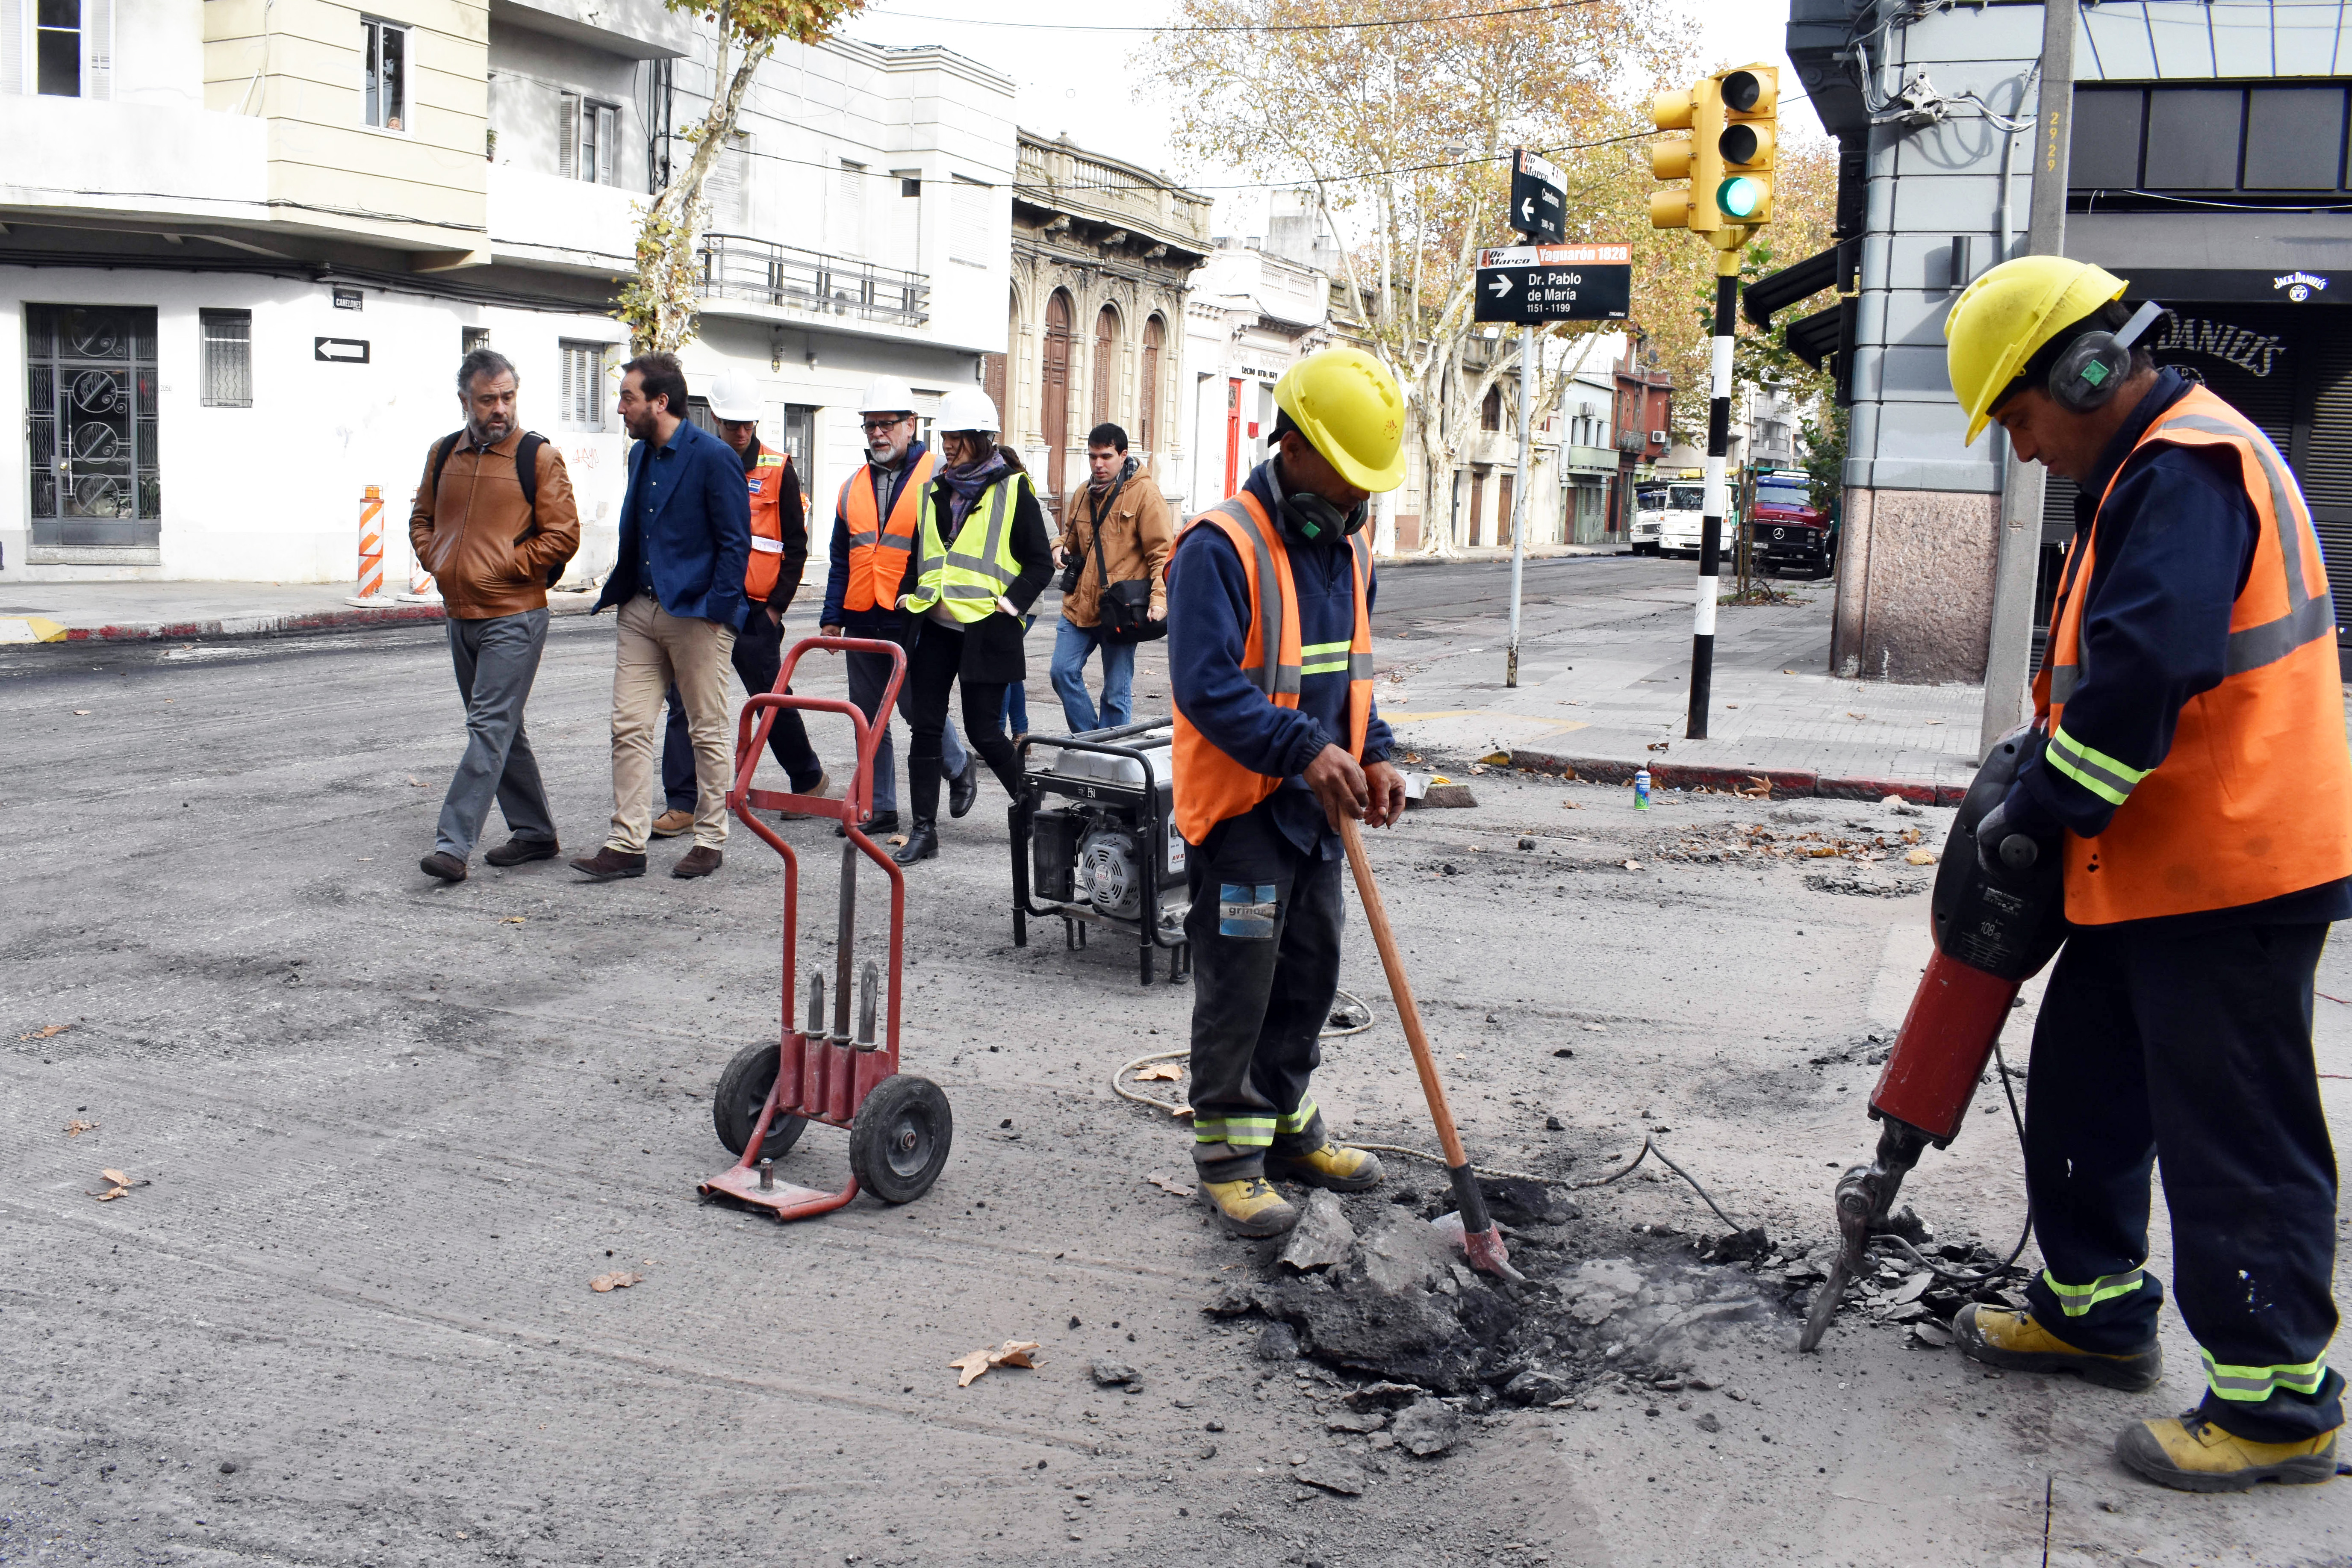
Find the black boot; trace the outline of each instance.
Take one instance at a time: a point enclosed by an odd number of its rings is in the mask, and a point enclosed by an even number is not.
[[[939,852],[939,841],[934,822],[918,818],[905,843],[894,852],[893,858],[899,866],[909,866],[922,860],[936,858]]]
[[[968,756],[964,770],[950,781],[950,806],[951,818],[961,819],[970,812],[976,801],[979,789],[979,756],[975,753]]]
[[[860,825],[869,837],[877,837],[896,832],[899,825],[898,814],[894,810],[877,812]],[[835,837],[846,837],[846,827],[836,822]]]

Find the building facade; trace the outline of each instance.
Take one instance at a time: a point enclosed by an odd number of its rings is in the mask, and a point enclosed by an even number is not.
[[[1182,379],[1188,279],[1210,252],[1210,200],[1142,167],[1022,131],[1012,197],[1010,285],[994,299],[1008,346],[984,364],[983,379],[1005,422],[1004,441],[1020,451],[1057,517],[1066,493],[1086,482],[1086,437],[1095,426],[1109,421],[1128,431],[1130,448],[1180,510],[1187,500],[1186,433],[1191,420]]]
[[[1832,368],[1851,411],[1832,665],[1844,673],[1913,681],[1981,679],[1986,667],[2005,447],[1997,434],[1969,448],[1945,374],[1941,323],[1960,289],[2005,255],[2021,253],[2037,158],[2031,126],[2050,106],[2036,73],[2043,21],[2040,0],[1942,8],[1927,15],[1882,0],[1791,0],[1789,52],[1842,153],[1837,247],[1751,289],[1767,302],[1834,286],[1844,299],[1791,327],[1790,342]],[[2300,479],[2326,548],[2338,606],[2352,594],[2352,190],[2343,161],[2352,81],[2352,26],[2339,6],[2252,0],[2106,0],[2082,8],[2076,31],[2064,255],[2098,263],[2127,280],[2126,301],[2156,299],[2172,310],[2149,344],[2159,363],[2189,366],[2263,426]],[[2074,527],[2072,486],[2053,478],[2042,517],[2008,520],[2042,539],[2038,622],[2045,622],[2060,553]]]
[[[1275,416],[1273,385],[1296,360],[1330,343],[1331,290],[1328,274],[1274,247],[1270,241],[1221,237],[1194,278],[1185,310],[1184,379],[1191,431],[1185,504],[1196,512],[1233,494],[1264,455]]]
[[[518,365],[521,419],[562,451],[581,497],[584,542],[574,580],[608,567],[617,534],[624,439],[612,406],[626,332],[609,312],[634,253],[635,205],[662,182],[709,99],[709,29],[649,0],[390,0],[369,10],[294,0],[0,0],[0,132],[15,153],[0,170],[0,411],[26,433],[21,479],[0,488],[0,580],[128,577],[351,581],[364,489],[386,498],[389,574],[405,565],[404,515],[431,440],[460,423],[453,372],[466,349],[488,342]],[[786,46],[763,70],[710,192],[701,336],[685,354],[691,381],[747,368],[768,388],[767,440],[794,449],[813,489],[839,484],[857,453],[856,405],[867,377],[887,369],[932,394],[977,376],[982,353],[1002,348],[1013,137],[1011,80],[946,50]]]

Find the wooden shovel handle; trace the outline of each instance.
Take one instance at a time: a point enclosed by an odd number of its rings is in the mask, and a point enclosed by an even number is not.
[[[1434,1123],[1448,1167],[1459,1169],[1468,1162],[1457,1132],[1387,913],[1365,852],[1359,823],[1351,818],[1342,818],[1340,829],[1349,861]]]

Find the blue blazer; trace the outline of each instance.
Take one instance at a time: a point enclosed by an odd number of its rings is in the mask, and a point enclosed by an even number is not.
[[[649,560],[655,593],[661,606],[674,616],[709,619],[740,631],[749,609],[744,586],[751,548],[749,494],[741,458],[726,443],[689,422],[681,422],[661,458],[651,441],[639,441],[630,454],[618,558],[594,610],[625,603],[640,591],[640,563]],[[649,482],[659,486],[649,521],[646,519],[640,486]]]

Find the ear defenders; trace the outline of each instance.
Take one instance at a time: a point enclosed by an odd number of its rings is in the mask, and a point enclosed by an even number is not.
[[[1369,516],[1368,503],[1360,503],[1345,512],[1323,497],[1309,492],[1293,493],[1282,487],[1278,463],[1268,465],[1269,480],[1280,502],[1279,521],[1285,531],[1307,542],[1321,542],[1351,535],[1364,527]]]
[[[2051,364],[2046,379],[2047,392],[2058,405],[2074,413],[2089,413],[2108,404],[2129,374],[2132,346],[2166,310],[2151,300],[2142,304],[2121,330],[2113,333],[2095,329],[2074,338]]]

